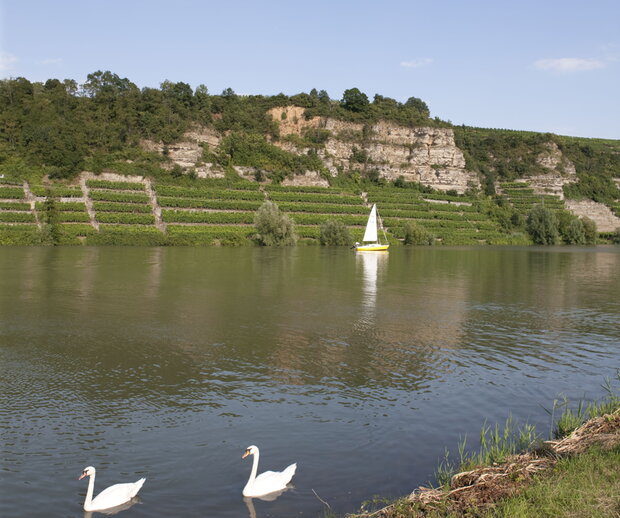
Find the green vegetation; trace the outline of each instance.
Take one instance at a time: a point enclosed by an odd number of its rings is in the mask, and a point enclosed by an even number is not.
[[[329,243],[332,238],[321,240],[321,227],[336,219],[353,240],[361,238],[369,209],[362,196],[365,191],[368,203],[378,203],[391,244],[441,244],[445,245],[492,244],[529,244],[534,241],[544,243],[587,244],[595,243],[599,235],[593,222],[587,219],[578,219],[566,210],[562,201],[552,196],[536,196],[526,182],[501,183],[504,195],[492,198],[436,192],[416,184],[398,182],[400,187],[390,186],[378,187],[371,183],[341,183],[339,187],[295,187],[272,184],[262,186],[246,180],[234,179],[203,180],[183,178],[180,185],[164,179],[152,180],[153,200],[146,192],[145,184],[128,176],[127,181],[87,180],[87,197],[74,185],[28,186],[0,183],[0,188],[8,188],[0,199],[0,226],[31,224],[26,241],[31,242],[30,234],[42,231],[45,223],[45,206],[49,198],[53,198],[59,232],[58,238],[62,244],[85,244],[93,234],[121,224],[128,232],[132,226],[145,226],[164,234],[156,238],[155,243],[204,245],[251,244],[247,236],[230,235],[230,227],[219,237],[218,230],[226,226],[249,226],[253,224],[255,214],[265,200],[272,200],[294,223],[305,244]],[[36,196],[33,209],[24,200],[24,192],[29,188]],[[177,231],[173,240],[171,228],[175,226],[185,227],[182,240]],[[10,242],[14,242],[19,231],[12,229]],[[610,233],[603,236],[611,243],[615,236]],[[542,208],[546,219],[536,218]],[[199,226],[203,232],[195,232],[191,226]],[[87,232],[83,231],[89,222],[93,227]],[[114,239],[112,234],[104,242],[109,243]],[[545,226],[547,219],[556,223]],[[93,212],[87,213],[87,204]]]
[[[423,101],[413,96],[405,104],[376,94],[372,102],[356,88],[347,89],[341,101],[331,100],[325,90],[288,96],[238,95],[229,87],[219,95],[210,94],[205,85],[200,85],[194,90],[186,83],[165,81],[157,88],[139,88],[127,78],[122,78],[110,71],[97,71],[88,75],[86,81],[80,85],[73,79],[50,79],[43,83],[33,83],[22,77],[0,80],[0,124],[4,129],[0,137],[0,172],[10,177],[29,179],[41,178],[46,174],[53,179],[71,179],[82,169],[99,173],[110,168],[122,174],[158,176],[166,173],[159,166],[168,158],[144,151],[138,146],[142,138],[164,143],[164,156],[169,146],[193,125],[210,126],[227,136],[215,152],[205,151],[208,156],[225,165],[233,164],[259,168],[274,173],[276,180],[300,170],[323,170],[323,164],[312,152],[307,155],[296,155],[275,147],[270,142],[279,138],[279,125],[267,112],[273,108],[293,105],[303,107],[307,117],[321,115],[371,124],[382,119],[409,126],[446,124],[429,118],[429,109]],[[322,128],[311,128],[305,132],[299,144],[314,150],[323,147],[330,133]]]
[[[558,229],[558,223],[554,214],[551,210],[546,208],[541,205],[537,205],[532,210],[528,216],[527,224],[527,228],[535,244],[546,245],[553,245],[557,243],[559,238]]]
[[[350,246],[352,243],[351,235],[348,229],[341,220],[329,219],[321,225],[320,230],[320,238],[319,238],[321,245],[334,246]]]
[[[254,219],[254,224],[256,231],[256,239],[258,243],[264,246],[281,246],[294,245],[298,238],[295,229],[295,224],[293,220],[286,215],[281,213],[278,206],[274,203],[270,201],[265,201],[258,210]]]
[[[610,451],[606,451],[596,448],[582,455],[561,460],[557,463],[553,472],[549,477],[541,477],[537,479],[519,495],[500,503],[493,511],[483,514],[484,517],[511,518],[569,518],[579,516],[594,518],[608,518],[617,514],[619,506],[618,494],[620,494],[620,445]]]
[[[571,137],[520,131],[485,129],[462,126],[454,127],[456,144],[464,153],[468,169],[478,172],[482,176],[486,194],[491,195],[495,194],[494,181],[507,182],[546,172],[537,159],[542,154],[552,153],[557,149],[575,167],[578,181],[564,187],[565,197],[572,199],[591,199],[602,203],[611,204],[620,198],[620,191],[613,180],[619,176],[620,141]],[[567,162],[560,162],[557,167],[559,173],[566,173]]]
[[[434,242],[434,236],[414,222],[406,222],[403,226],[403,244],[408,245],[432,245]]]
[[[620,191],[617,186],[620,157],[620,141],[576,138],[530,132],[459,127],[432,117],[426,103],[413,95],[404,103],[377,94],[371,98],[357,88],[346,89],[341,100],[332,100],[324,90],[287,96],[238,95],[229,87],[219,95],[210,93],[204,84],[192,89],[187,83],[164,81],[159,88],[140,88],[110,71],[95,71],[80,85],[69,79],[33,83],[23,78],[0,79],[0,226],[9,228],[7,241],[15,242],[20,228],[27,229],[26,242],[42,231],[45,199],[55,198],[58,239],[83,244],[92,234],[73,235],[89,221],[96,233],[98,225],[148,226],[168,235],[166,225],[190,226],[248,225],[249,218],[268,198],[293,219],[307,243],[320,241],[320,227],[331,219],[339,219],[352,236],[358,235],[368,209],[361,193],[368,192],[368,203],[378,203],[393,243],[435,242],[443,245],[552,243],[591,244],[599,237],[591,222],[570,217],[558,196],[536,194],[527,182],[527,177],[548,171],[540,161],[544,156],[562,176],[577,173],[577,182],[563,187],[566,197],[602,201],[620,215]],[[457,145],[463,151],[468,169],[477,173],[483,184],[484,194],[472,183],[465,197],[453,191],[435,192],[430,187],[400,178],[391,183],[383,176],[369,151],[375,123],[385,120],[405,127],[453,127]],[[175,144],[188,129],[208,129],[222,138],[212,149],[206,143],[194,166],[183,169],[171,160]],[[280,127],[291,114],[284,110],[276,121],[268,110],[292,106],[303,108],[294,115],[308,119],[317,116],[356,123],[355,130],[326,129],[324,121],[314,121],[300,132],[280,138]],[[308,171],[318,171],[332,187],[283,187],[279,182]],[[75,179],[80,171],[111,172],[127,176],[129,181],[88,178],[85,193]],[[330,153],[332,138],[346,143],[350,150],[349,166],[336,163]],[[198,168],[204,162],[216,163],[226,178],[198,181]],[[557,219],[557,238],[551,228],[541,232],[544,221],[536,221],[537,205],[543,205]],[[200,243],[249,243],[245,235],[243,240],[214,238]],[[155,203],[140,178],[148,177],[155,190]],[[164,152],[149,151],[145,141],[157,142]],[[238,171],[254,176],[262,185],[239,178]],[[196,233],[187,231],[189,241],[196,243]],[[614,233],[607,233],[602,239],[614,241]],[[156,205],[165,210],[160,221]],[[416,145],[411,142],[409,152],[414,153]],[[29,205],[35,196],[34,211]]]
[[[315,153],[300,155],[285,151],[267,141],[263,135],[248,133],[234,132],[224,137],[219,147],[220,154],[218,160],[221,165],[236,165],[256,168],[258,170],[271,173],[270,177],[276,181],[281,181],[288,175],[292,175],[296,173],[301,173],[307,170],[325,170],[324,165]]]

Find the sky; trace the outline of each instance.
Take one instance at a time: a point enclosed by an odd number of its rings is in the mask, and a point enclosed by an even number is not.
[[[82,84],[90,72],[109,70],[141,87],[159,87],[164,80],[188,83],[194,88],[203,83],[213,95],[231,87],[237,94],[291,95],[317,88],[338,101],[346,89],[358,88],[372,100],[376,93],[403,102],[413,96],[426,101],[433,117],[471,126],[547,132],[574,136],[620,139],[620,0],[479,0],[314,0],[310,1],[282,0],[243,1],[239,0],[0,0],[0,78],[24,77],[31,81],[73,79]]]

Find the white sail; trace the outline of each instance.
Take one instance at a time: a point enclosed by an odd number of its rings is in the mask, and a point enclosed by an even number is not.
[[[373,206],[369,216],[363,239],[364,242],[377,242],[377,219],[376,204]]]

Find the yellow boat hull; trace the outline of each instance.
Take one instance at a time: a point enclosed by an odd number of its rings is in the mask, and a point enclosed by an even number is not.
[[[389,244],[372,244],[370,245],[360,245],[356,246],[356,251],[387,251],[389,247]]]

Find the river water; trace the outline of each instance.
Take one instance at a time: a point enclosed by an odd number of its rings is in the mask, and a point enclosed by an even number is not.
[[[620,247],[576,248],[395,248],[388,253],[356,253],[347,249],[306,248],[278,249],[240,248],[40,248],[0,247],[0,516],[81,517],[87,483],[76,479],[86,465],[98,468],[95,493],[112,484],[147,477],[139,502],[121,513],[127,517],[321,517],[327,503],[339,514],[354,511],[372,496],[397,497],[431,481],[446,446],[453,450],[466,433],[474,444],[483,423],[503,423],[508,416],[549,433],[550,419],[546,411],[562,393],[574,402],[604,397],[603,382],[620,368]],[[244,500],[241,494],[252,463],[240,456],[251,443],[261,447],[260,470],[280,470],[293,461],[298,465],[293,487],[273,501]]]

